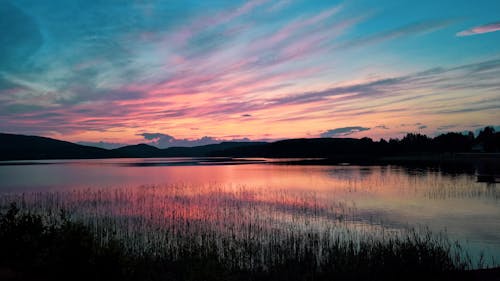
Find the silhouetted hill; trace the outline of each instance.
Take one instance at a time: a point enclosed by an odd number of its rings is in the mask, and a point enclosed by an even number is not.
[[[316,138],[312,139],[292,139],[279,141],[271,143],[262,143],[257,145],[225,149],[225,150],[211,156],[244,157],[300,157],[325,158],[338,157],[342,155],[348,155],[351,157],[361,156],[365,157],[378,154],[378,150],[373,149],[376,144],[370,139],[365,138],[361,139],[343,138]]]
[[[142,158],[143,157],[159,157],[161,154],[161,150],[156,147],[150,145],[144,144],[139,144],[135,145],[132,145],[126,146],[111,150],[116,155],[120,157]]]
[[[241,148],[248,148],[257,147],[268,143],[262,142],[223,142],[219,144],[213,144],[194,147],[174,147],[163,149],[162,153],[163,157],[195,157],[218,156],[224,156],[224,151],[231,150],[237,150]]]
[[[69,142],[43,137],[8,134],[0,133],[0,160],[27,160],[50,159],[75,159],[98,158],[130,158],[153,157],[202,157],[216,155],[227,149],[232,149],[240,147],[251,147],[255,145],[266,144],[261,142],[223,142],[219,144],[215,144],[193,147],[176,147],[161,149],[145,144],[130,145],[115,149],[110,150],[76,144]]]
[[[500,133],[495,131],[493,127],[485,127],[476,138],[472,132],[467,134],[457,133],[446,133],[433,138],[419,134],[408,134],[400,140],[396,139],[374,141],[369,138],[356,139],[352,138],[333,138],[289,139],[270,143],[264,142],[226,142],[194,147],[174,147],[161,149],[145,144],[132,145],[111,150],[81,145],[43,137],[6,134],[0,134],[0,160],[56,159],[150,157],[245,157],[296,158],[327,158],[332,162],[361,162],[365,163],[408,161],[442,161],[443,156],[454,161],[459,158],[471,158],[470,152],[477,153],[489,152],[488,157],[498,157],[500,150]],[[476,154],[473,158],[478,159]]]
[[[71,159],[94,158],[102,158],[113,157],[113,153],[105,149],[80,145],[69,142],[42,137],[10,134],[0,133],[0,160],[24,160],[47,159]]]

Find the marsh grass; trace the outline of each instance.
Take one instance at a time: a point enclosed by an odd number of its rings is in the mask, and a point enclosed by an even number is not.
[[[442,234],[433,234],[425,229],[390,229],[374,223],[355,221],[355,210],[348,204],[318,197],[315,193],[260,190],[212,184],[200,186],[178,185],[125,188],[76,189],[71,191],[0,195],[0,242],[2,253],[0,262],[29,280],[30,272],[37,272],[48,279],[117,280],[313,280],[350,279],[354,280],[399,279],[425,280],[446,278],[471,267],[471,261],[457,243],[452,243]]]

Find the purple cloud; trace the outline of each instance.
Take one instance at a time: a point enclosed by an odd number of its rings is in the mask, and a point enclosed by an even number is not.
[[[320,137],[324,138],[339,137],[347,136],[355,133],[370,130],[370,128],[358,126],[355,126],[351,127],[345,127],[333,129],[321,133]]]
[[[208,136],[206,136],[196,139],[178,139],[172,136],[167,134],[157,133],[142,133],[138,136],[143,136],[145,140],[147,140],[149,144],[156,146],[159,148],[176,147],[191,147],[205,145],[213,144],[217,144],[223,142],[232,142],[230,141],[239,142],[250,142],[251,140],[247,138],[220,139]]]

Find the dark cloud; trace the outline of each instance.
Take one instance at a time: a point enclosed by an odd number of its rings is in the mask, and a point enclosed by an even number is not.
[[[463,108],[452,110],[441,110],[436,113],[445,114],[454,114],[459,113],[474,112],[492,110],[500,110],[500,101],[495,104],[479,106],[475,107],[471,107]]]
[[[358,132],[370,130],[370,128],[358,126],[355,126],[351,127],[345,127],[328,130],[328,131],[321,133],[320,137],[326,138],[347,136]]]
[[[379,126],[375,126],[375,128],[384,129],[384,130],[388,130],[389,128],[384,125],[377,125]]]
[[[252,115],[250,114],[245,114],[241,115],[241,117],[252,117]]]
[[[372,82],[342,87],[334,87],[323,91],[300,93],[300,94],[285,96],[285,97],[272,100],[273,103],[277,105],[282,104],[297,104],[310,103],[322,100],[328,97],[337,96],[347,94],[353,94],[349,99],[356,98],[367,95],[376,95],[383,92],[379,90],[379,87],[389,86],[401,83],[406,77],[399,77],[397,78],[393,78],[383,79]]]
[[[427,125],[423,124],[419,122],[415,123],[408,124],[406,123],[400,124],[400,127],[417,127],[419,129],[423,129],[427,128]]]
[[[436,129],[440,131],[444,130],[447,130],[457,127],[457,125],[442,125],[444,126],[440,126]]]

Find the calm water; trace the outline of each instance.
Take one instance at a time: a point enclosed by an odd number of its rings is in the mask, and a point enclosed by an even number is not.
[[[349,223],[381,226],[388,229],[399,229],[409,227],[426,227],[436,232],[445,231],[452,240],[460,240],[476,259],[482,250],[487,258],[494,257],[496,262],[500,262],[500,184],[480,182],[474,173],[447,174],[434,169],[410,169],[399,166],[320,166],[275,164],[280,160],[254,159],[220,159],[171,158],[167,159],[126,159],[27,161],[3,162],[0,166],[0,196],[6,197],[15,194],[40,194],[46,192],[63,192],[72,190],[134,188],[141,186],[196,186],[196,193],[213,192],[213,186],[219,186],[226,190],[245,190],[246,194],[254,194],[252,198],[275,206],[284,202],[282,193],[294,200],[293,206],[312,206],[309,201],[314,201],[314,208],[325,208],[329,206],[342,206]],[[287,213],[295,210],[287,208]]]

